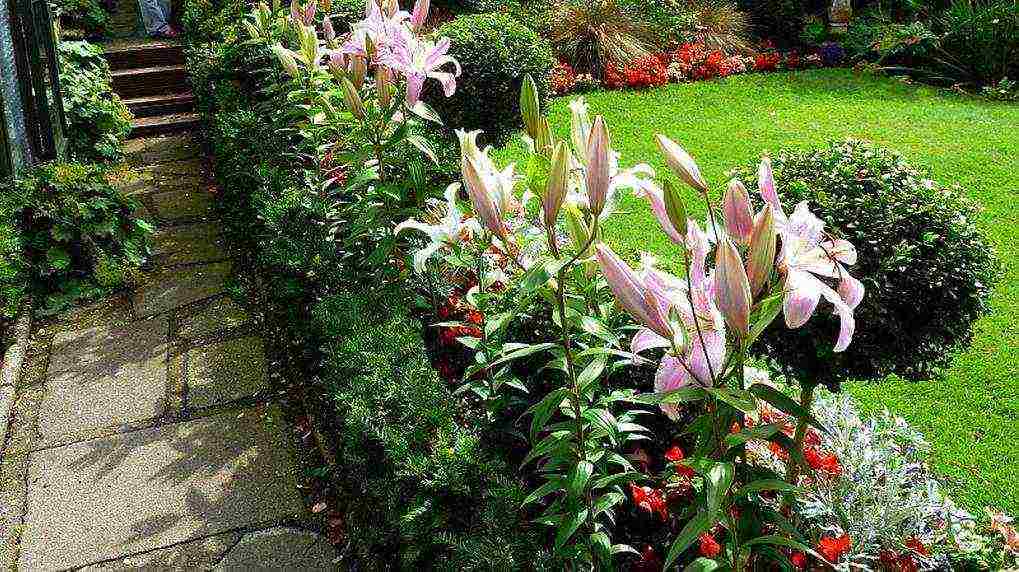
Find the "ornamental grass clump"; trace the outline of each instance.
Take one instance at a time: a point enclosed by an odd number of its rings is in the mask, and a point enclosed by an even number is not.
[[[550,540],[557,556],[584,568],[603,569],[632,558],[703,567],[722,565],[740,571],[784,563],[790,549],[829,564],[842,557],[845,551],[816,552],[782,513],[795,500],[801,478],[828,466],[807,443],[810,426],[826,431],[811,413],[814,380],[804,379],[799,402],[747,371],[749,346],[781,313],[788,328],[802,327],[823,303],[840,317],[840,331],[828,341],[837,353],[850,347],[856,326],[854,310],[864,295],[864,286],[849,273],[857,258],[853,244],[825,233],[825,224],[803,202],[788,214],[778,199],[769,160],[761,161],[757,184],[762,198],[756,205],[744,185],[732,180],[719,208],[707,198],[709,185],[692,157],[673,140],[658,134],[657,143],[673,175],[700,193],[710,215],[703,224],[689,217],[681,194],[667,180],[662,186],[648,164],[621,170],[604,117],[591,117],[583,99],[571,103],[571,129],[566,140],[554,135],[541,111],[536,86],[527,80],[521,104],[530,152],[524,164],[498,169],[472,133],[461,133],[463,191],[470,200],[472,217],[460,216],[459,191],[452,187],[447,196],[447,215],[433,225],[412,219],[398,228],[420,230],[431,242],[413,256],[418,272],[454,275],[470,268],[477,279],[462,301],[475,305],[474,334],[457,339],[476,353],[460,388],[482,397],[494,422],[525,401],[529,448],[521,465],[535,474],[536,486],[522,503],[538,522],[551,527]],[[682,277],[659,270],[649,255],[635,271],[602,240],[602,227],[614,213],[618,191],[626,187],[647,199],[665,234],[684,249]],[[780,471],[747,461],[747,445],[756,442],[770,443],[790,460]],[[789,432],[776,422],[752,423],[749,415],[764,404],[793,419]],[[665,449],[665,472],[649,475],[651,460],[634,445],[643,442]],[[634,530],[622,531],[620,521],[639,522],[637,536],[664,543],[664,559],[650,546],[634,545]],[[545,326],[528,329],[529,339],[514,339],[514,322],[533,321],[537,312]],[[468,326],[441,321],[440,328]],[[654,391],[641,393],[645,378]],[[522,393],[540,391],[524,400]]]

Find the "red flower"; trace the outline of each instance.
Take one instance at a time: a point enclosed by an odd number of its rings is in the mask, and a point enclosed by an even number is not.
[[[440,333],[440,343],[443,345],[450,346],[456,344],[457,333],[456,329],[452,328],[443,328]]]
[[[826,537],[822,537],[817,548],[817,552],[830,562],[835,563],[845,554],[851,549],[851,541],[847,533],[836,538]]]
[[[653,489],[646,486],[642,487],[638,486],[631,482],[630,489],[634,504],[638,507],[650,513],[656,513],[664,522],[668,517],[668,512],[664,497],[661,490]]]
[[[683,452],[681,448],[677,445],[673,445],[664,455],[665,459],[671,462],[677,462],[682,461],[685,457]]]
[[[444,305],[438,309],[437,314],[440,319],[448,319],[452,313],[452,309],[448,305]]]
[[[484,320],[484,314],[477,310],[470,310],[467,315],[467,321],[475,325],[481,325]]]
[[[813,470],[835,477],[841,474],[841,468],[837,458],[833,453],[823,454],[815,447],[807,447],[804,451],[804,457]]]
[[[922,556],[926,557],[930,556],[930,551],[919,539],[914,536],[908,539],[904,542],[905,547]]]
[[[699,549],[701,557],[714,558],[718,556],[721,551],[721,547],[714,537],[707,533],[702,533],[699,537]]]
[[[805,569],[807,564],[807,559],[806,555],[802,552],[792,552],[789,559],[792,564],[796,569],[801,570]]]

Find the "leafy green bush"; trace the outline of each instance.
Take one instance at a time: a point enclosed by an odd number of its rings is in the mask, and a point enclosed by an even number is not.
[[[550,74],[555,63],[549,43],[509,15],[495,13],[461,16],[439,28],[438,34],[449,37],[452,43],[451,53],[463,66],[463,74],[458,80],[456,94],[446,99],[432,85],[433,95],[427,99],[449,128],[482,129],[497,140],[504,138],[521,126],[519,96],[524,77],[529,74],[534,77],[543,100],[547,99],[550,88]]]
[[[112,78],[101,47],[82,41],[61,42],[59,48],[61,67],[60,73],[65,115],[67,119],[67,144],[70,157],[80,162],[106,162],[117,161],[123,158],[122,144],[131,131],[131,115],[126,106],[112,89]]]
[[[463,398],[454,396],[446,383],[438,377],[424,352],[420,324],[405,314],[407,302],[398,294],[356,295],[346,292],[328,298],[314,308],[314,318],[326,343],[325,381],[331,392],[340,426],[337,444],[344,470],[340,482],[351,499],[345,521],[367,569],[384,569],[395,564],[398,569],[464,570],[544,569],[550,557],[517,514],[526,490],[484,436],[483,410]],[[392,558],[390,562],[375,561],[382,555]]]
[[[852,273],[866,286],[866,294],[855,312],[857,327],[853,341],[846,352],[832,355],[830,342],[838,328],[838,318],[817,316],[804,327],[788,331],[782,323],[771,327],[761,339],[767,354],[801,375],[827,382],[847,378],[869,378],[891,374],[918,379],[926,378],[950,360],[952,350],[970,339],[972,323],[985,312],[998,267],[992,249],[975,224],[979,208],[956,189],[945,188],[905,162],[899,154],[863,142],[850,140],[809,152],[784,152],[774,159],[777,189],[788,210],[799,201],[809,201],[811,210],[828,223],[827,231],[852,241],[860,254]],[[746,184],[754,181],[753,168],[748,167],[739,174]]]
[[[110,19],[110,15],[101,0],[58,0],[55,4],[56,11],[64,28],[70,31],[80,31],[85,38],[94,38],[103,36]]]
[[[0,263],[0,281],[5,291],[1,298],[8,303],[27,287],[49,312],[65,308],[79,298],[93,297],[129,283],[150,253],[151,225],[132,215],[140,205],[111,186],[104,168],[94,165],[66,164],[47,164],[32,171],[0,193],[0,248],[15,253],[11,259],[4,257]],[[7,282],[13,276],[27,278],[27,283],[13,285]]]
[[[246,16],[248,12],[247,3],[243,0],[186,0],[181,17],[181,22],[184,35],[188,43],[193,44],[212,41],[221,41],[234,37],[237,26]]]

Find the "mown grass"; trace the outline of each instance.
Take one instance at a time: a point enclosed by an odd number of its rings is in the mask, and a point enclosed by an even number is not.
[[[651,136],[658,131],[681,143],[697,160],[707,179],[720,191],[728,170],[781,148],[813,148],[834,139],[861,138],[902,152],[914,165],[927,167],[937,181],[959,184],[985,207],[980,222],[1003,260],[1005,272],[993,295],[992,313],[977,323],[972,346],[955,356],[951,367],[942,377],[923,382],[908,382],[896,379],[850,384],[849,390],[868,412],[885,408],[902,416],[924,433],[934,449],[932,461],[959,503],[976,512],[989,504],[1019,514],[1019,292],[1019,116],[1019,105],[995,103],[845,70],[822,70],[796,73],[740,76],[719,81],[674,85],[651,91],[599,92],[586,95],[593,112],[605,116],[624,165],[648,161],[662,176],[666,170]],[[668,266],[676,265],[677,250],[660,231],[644,201],[627,194],[621,201],[622,211],[607,225],[607,240],[634,259],[639,251],[654,251]],[[550,120],[560,136],[566,136],[569,120],[568,100],[559,98],[550,108]],[[514,140],[496,154],[502,161],[509,162],[522,153],[522,142]]]

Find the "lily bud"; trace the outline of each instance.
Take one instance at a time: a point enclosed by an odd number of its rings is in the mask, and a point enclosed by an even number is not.
[[[551,130],[546,117],[539,117],[537,122],[536,131],[534,138],[535,152],[540,155],[547,158],[551,155],[552,151],[553,141]]]
[[[388,67],[381,65],[377,65],[375,72],[375,83],[379,101],[383,108],[388,108],[392,102],[391,77],[392,73]]]
[[[659,134],[656,138],[658,146],[671,170],[689,186],[703,193],[707,193],[709,188],[692,157],[680,146],[669,138]]]
[[[347,56],[338,50],[329,52],[328,67],[335,79],[339,82],[343,78],[347,76]]]
[[[355,55],[351,57],[351,82],[355,88],[359,89],[363,86],[365,78],[367,74],[367,63],[364,57]]]
[[[499,208],[492,198],[492,192],[488,189],[475,164],[470,158],[464,157],[462,163],[463,177],[476,215],[489,230],[504,241],[507,239],[507,233]]]
[[[600,215],[606,204],[610,179],[610,145],[608,132],[602,116],[596,116],[587,148],[587,164],[586,183],[591,213],[596,217]]]
[[[736,332],[745,337],[749,334],[749,322],[751,295],[748,277],[736,246],[730,239],[726,238],[720,242],[716,256],[716,300],[718,308],[728,325]]]
[[[544,196],[542,202],[545,226],[550,229],[554,228],[566,194],[567,186],[567,178],[569,170],[570,156],[566,143],[560,142],[555,150]]]
[[[571,140],[575,151],[580,155],[579,159],[586,161],[586,152],[591,131],[591,122],[588,113],[588,108],[582,97],[572,101],[569,105],[571,112]]]
[[[299,77],[300,73],[296,60],[292,51],[277,43],[273,45],[271,49],[277,57],[285,71],[292,77],[296,79]]]
[[[382,9],[386,16],[391,17],[396,14],[399,9],[399,5],[397,0],[383,0]]]
[[[747,263],[747,273],[751,286],[752,295],[756,296],[760,293],[773,269],[776,255],[777,232],[775,227],[774,212],[771,205],[767,205],[755,218],[749,246],[749,259]]]
[[[668,339],[673,339],[674,333],[667,321],[656,308],[637,274],[604,243],[599,243],[596,248],[596,257],[608,285],[619,303],[636,321]]]
[[[669,180],[665,180],[663,187],[664,202],[667,215],[673,227],[681,237],[686,237],[688,226],[688,219],[684,200],[679,192]]]
[[[290,17],[293,23],[297,23],[302,22],[303,12],[298,1],[299,0],[291,0],[290,7]]]
[[[306,26],[310,26],[314,24],[317,11],[317,0],[311,0],[304,10],[303,15],[303,22]]]
[[[537,140],[537,134],[541,117],[540,112],[540,105],[537,91],[537,87],[532,77],[529,73],[524,79],[521,91],[520,100],[521,115],[526,129],[531,138]]]
[[[781,205],[776,190],[771,160],[767,157],[764,157],[759,165],[758,174],[758,184],[760,193],[763,199],[775,209],[776,213],[782,213]]]
[[[327,16],[324,18],[323,27],[323,36],[327,43],[332,44],[336,37],[335,30],[332,23],[331,18]]]
[[[357,89],[349,79],[343,78],[340,82],[343,93],[344,101],[349,111],[358,119],[363,119],[364,115],[363,101]]]
[[[744,185],[738,179],[732,179],[723,197],[722,209],[727,230],[730,236],[743,245],[747,245],[750,239],[753,223],[753,214],[751,209],[749,195]]]
[[[430,6],[430,0],[417,0],[412,13],[411,23],[414,29],[418,32],[424,25],[428,18]]]
[[[591,241],[591,231],[586,223],[580,210],[575,204],[568,202],[564,206],[563,210],[566,222],[566,229],[575,247],[578,251]],[[580,254],[583,257],[589,257],[593,252],[593,244],[588,246],[588,250]]]

